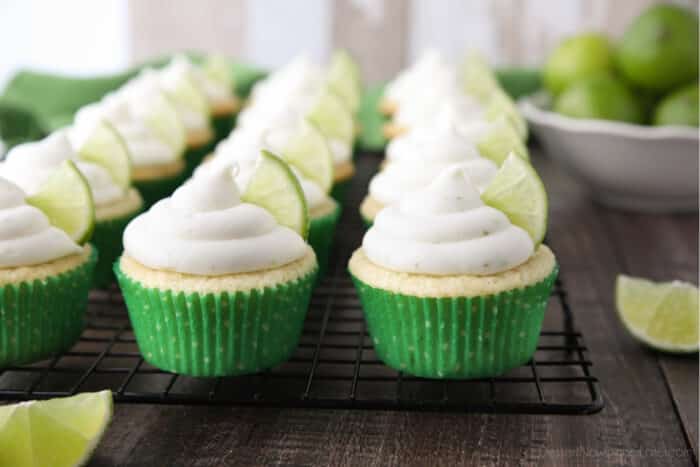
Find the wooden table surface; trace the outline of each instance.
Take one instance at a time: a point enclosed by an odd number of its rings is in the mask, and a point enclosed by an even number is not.
[[[533,155],[548,188],[550,200],[550,243],[566,276],[570,301],[576,314],[577,326],[583,332],[606,405],[600,413],[588,416],[418,413],[411,412],[143,405],[117,404],[110,428],[95,453],[90,466],[342,465],[346,466],[437,465],[655,465],[664,466],[697,464],[698,434],[698,357],[665,356],[640,346],[622,327],[614,310],[613,291],[616,274],[624,273],[658,279],[682,279],[698,283],[698,215],[642,215],[609,210],[591,202],[581,187],[540,154]]]

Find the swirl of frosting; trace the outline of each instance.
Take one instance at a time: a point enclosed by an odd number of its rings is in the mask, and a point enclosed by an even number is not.
[[[252,129],[237,128],[225,139],[218,144],[211,160],[203,164],[195,171],[195,175],[204,170],[214,167],[238,165],[238,169],[235,179],[244,192],[256,168],[262,150],[266,149],[276,154],[281,154],[292,136],[293,128],[281,127],[263,132],[259,132]],[[305,196],[310,211],[328,201],[328,197],[319,185],[305,177],[291,165],[290,167],[299,181]]]
[[[50,225],[49,220],[43,212],[25,203],[25,194],[18,186],[0,176],[0,268],[7,268],[40,264],[52,261],[73,254],[79,254],[82,250],[64,231]]]
[[[434,86],[442,86],[444,82],[451,81],[457,72],[454,68],[438,50],[427,50],[408,68],[399,73],[397,77],[387,85],[384,93],[385,97],[400,104],[399,108],[417,97]]]
[[[308,247],[302,238],[294,231],[278,224],[270,213],[258,206],[241,202],[239,190],[231,175],[231,166],[223,166],[202,171],[175,191],[172,196],[156,203],[150,210],[134,219],[127,227],[123,236],[125,252],[135,260],[150,268],[204,276],[212,276],[257,271],[283,266],[304,256]]]
[[[369,185],[369,193],[376,200],[386,205],[396,202],[408,193],[414,192],[430,184],[432,180],[450,166],[459,166],[468,174],[472,182],[480,192],[486,188],[497,172],[498,168],[492,161],[481,157],[473,143],[461,133],[457,129],[450,121],[444,120],[430,127],[416,129],[392,141],[387,148],[388,165],[374,176]]]
[[[254,85],[251,94],[251,100],[255,106],[264,104],[276,106],[285,101],[291,96],[312,95],[322,86],[325,80],[325,70],[314,62],[306,55],[301,55]]]
[[[153,109],[156,104],[154,100],[160,96],[161,90],[156,90],[157,96],[150,94],[145,88],[126,87],[116,93],[107,94],[100,102],[85,106],[78,111],[75,118],[76,125],[86,124],[97,119],[101,119],[112,124],[123,139],[130,153],[132,164],[136,167],[172,163],[182,155],[170,145],[157,136],[156,132],[149,126],[149,116],[153,114]]]
[[[187,74],[193,82],[207,98],[208,102],[213,105],[219,102],[229,100],[233,98],[233,90],[232,83],[226,83],[212,79],[206,74],[202,68],[194,64],[184,55],[178,55],[172,59],[170,66],[182,68]]]
[[[483,108],[476,98],[464,93],[455,77],[447,81],[433,83],[424,90],[402,103],[393,118],[394,123],[411,128],[430,125],[441,113],[453,113],[452,118],[464,125],[476,121],[483,120],[484,112]]]
[[[447,169],[426,188],[408,195],[400,202],[381,210],[363,240],[363,248],[368,258],[376,264],[392,270],[409,273],[436,275],[486,275],[508,270],[526,261],[534,252],[533,242],[524,230],[511,224],[507,217],[500,211],[483,204],[467,173],[462,168],[453,167]]]
[[[96,164],[86,161],[80,160],[70,141],[66,130],[58,130],[42,140],[16,146],[8,155],[5,161],[0,164],[0,175],[21,187],[28,194],[35,194],[55,170],[57,170],[62,162],[69,159],[74,160],[81,173],[85,176],[93,196],[93,200],[96,205],[102,205],[111,203],[121,199],[126,195],[126,191],[116,184],[107,170]]]

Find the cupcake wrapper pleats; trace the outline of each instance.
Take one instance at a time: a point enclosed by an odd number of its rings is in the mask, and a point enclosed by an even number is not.
[[[114,262],[121,254],[123,250],[122,241],[123,232],[129,222],[141,212],[141,208],[122,217],[96,222],[91,242],[96,247],[99,252],[99,258],[95,267],[94,276],[93,287],[99,288],[103,288],[107,287],[115,281],[113,266]]]
[[[318,280],[322,279],[325,275],[327,271],[331,247],[336,226],[342,210],[338,203],[333,212],[318,218],[312,219],[310,223],[308,242],[315,252],[319,266]]]
[[[0,286],[0,368],[32,362],[46,358],[66,350],[76,342],[82,332],[89,290],[93,280],[92,276],[98,253],[94,247],[88,260],[76,267],[60,274],[41,279]]]
[[[298,344],[307,310],[311,291],[316,275],[316,270],[299,279],[270,288],[258,289],[242,292],[206,293],[189,293],[145,287],[122,272],[116,262],[115,271],[122,290],[138,345],[145,360],[157,367],[175,373],[201,377],[228,376],[253,373],[276,366],[289,358]]]
[[[403,295],[372,287],[353,276],[364,310],[368,328],[378,357],[390,367],[419,377],[464,379],[490,377],[502,374],[529,361],[536,349],[547,304],[558,270],[555,266],[551,274],[543,281],[527,287],[485,296],[432,298]]]

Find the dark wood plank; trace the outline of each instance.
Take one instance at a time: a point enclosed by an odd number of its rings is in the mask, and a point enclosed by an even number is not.
[[[581,188],[549,162],[535,156],[550,191],[552,214],[551,243],[561,264],[579,328],[583,331],[607,405],[600,414],[589,416],[548,416],[274,409],[117,405],[115,418],[91,465],[162,465],[185,466],[242,465],[331,465],[335,466],[450,465],[545,465],[557,466],[622,465],[692,465],[694,461],[680,418],[694,404],[687,387],[674,387],[674,381],[683,381],[687,371],[697,371],[696,359],[668,365],[655,354],[644,349],[626,333],[618,321],[613,306],[614,277],[625,268],[607,223],[620,214],[592,205]],[[681,253],[669,251],[669,264],[689,272],[694,264]],[[684,242],[686,249],[696,248],[683,221],[673,241]],[[655,230],[643,229],[635,234],[642,237],[641,246],[654,240]],[[651,277],[654,273],[641,264],[637,273]],[[553,385],[544,385],[545,393],[564,390]],[[675,218],[664,221],[676,225]]]

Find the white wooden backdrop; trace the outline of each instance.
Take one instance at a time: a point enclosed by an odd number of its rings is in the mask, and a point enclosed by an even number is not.
[[[268,67],[280,66],[297,53],[305,52],[322,61],[334,47],[348,47],[359,59],[369,82],[389,78],[426,47],[437,47],[456,59],[467,47],[482,49],[495,64],[531,65],[540,63],[561,37],[583,29],[597,29],[618,37],[626,24],[642,10],[658,0],[98,0],[0,0],[0,80],[18,66],[30,66],[68,73],[90,74],[115,71],[145,58],[182,49],[199,49],[222,52]],[[670,0],[698,9],[697,0]]]

